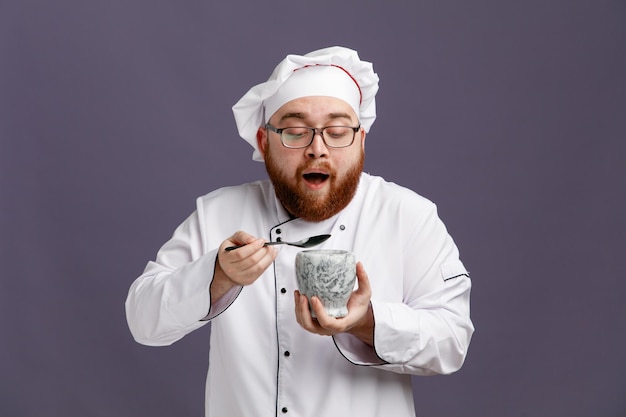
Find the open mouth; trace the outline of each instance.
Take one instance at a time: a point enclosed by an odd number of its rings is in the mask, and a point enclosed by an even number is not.
[[[329,175],[325,173],[319,172],[309,172],[311,173],[307,173],[303,174],[303,177],[306,182],[313,185],[320,185],[324,183],[329,177]]]

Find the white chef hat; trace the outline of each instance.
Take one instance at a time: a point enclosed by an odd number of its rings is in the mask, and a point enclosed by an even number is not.
[[[263,160],[257,146],[256,133],[283,104],[294,99],[307,96],[330,96],[344,100],[353,108],[364,130],[368,132],[376,117],[375,96],[378,89],[378,78],[371,63],[359,59],[357,52],[348,48],[335,46],[314,51],[302,56],[298,55],[289,55],[276,67],[268,80],[251,88],[232,108],[240,136],[254,147],[253,159],[259,161]]]

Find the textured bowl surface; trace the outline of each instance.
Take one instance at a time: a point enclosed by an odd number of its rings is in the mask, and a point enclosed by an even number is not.
[[[300,292],[310,298],[315,295],[320,298],[328,315],[335,317],[342,317],[348,314],[347,302],[354,288],[356,277],[356,264],[354,254],[348,251],[334,250],[308,250],[297,253],[295,262],[297,282]],[[311,310],[314,317],[315,313]]]

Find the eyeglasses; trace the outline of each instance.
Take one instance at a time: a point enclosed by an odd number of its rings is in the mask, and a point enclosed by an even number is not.
[[[319,133],[326,146],[330,148],[341,148],[350,146],[353,142],[356,134],[360,129],[360,125],[356,127],[344,126],[327,126],[322,128],[300,127],[295,127],[277,128],[269,124],[265,124],[266,128],[280,135],[281,143],[288,148],[305,148],[311,145],[316,134]]]

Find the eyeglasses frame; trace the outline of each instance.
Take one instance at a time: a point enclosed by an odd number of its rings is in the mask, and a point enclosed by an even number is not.
[[[345,148],[351,146],[354,142],[357,133],[361,128],[360,124],[356,127],[349,126],[339,125],[326,126],[321,128],[316,128],[304,126],[291,126],[283,128],[277,128],[268,123],[265,126],[265,128],[278,134],[282,145],[287,148],[292,149],[301,149],[309,147],[313,142],[318,133],[327,147],[335,149]],[[286,145],[283,141],[282,132],[285,130],[291,128],[304,128],[313,131],[313,134],[309,143],[305,145],[301,146],[292,146]],[[353,130],[353,135],[352,139],[349,144],[341,146],[337,146],[329,145],[326,141],[324,137],[324,131],[328,128],[332,128],[335,127],[344,127],[349,128]]]

